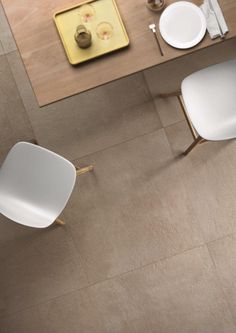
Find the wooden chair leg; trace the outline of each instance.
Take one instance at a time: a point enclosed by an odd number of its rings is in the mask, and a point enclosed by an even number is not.
[[[55,222],[55,224],[62,226],[66,225],[65,224],[65,222],[59,219],[56,219]]]
[[[200,143],[204,140],[205,139],[203,139],[199,136],[198,136],[191,145],[187,148],[183,154],[184,155],[186,156],[187,155]]]
[[[182,96],[177,96],[179,103],[181,107],[183,113],[188,125],[194,140],[196,140],[198,138],[198,134],[192,124],[191,121],[188,116],[187,112],[186,112],[184,103],[181,97]]]
[[[189,154],[197,145],[208,141],[204,139],[199,136],[192,124],[185,109],[185,107],[181,94],[181,90],[175,92],[164,94],[160,94],[159,97],[162,98],[167,98],[172,96],[176,96],[177,97],[182,110],[188,125],[192,135],[194,139],[194,141],[186,150],[183,154],[185,156]]]
[[[76,173],[78,176],[91,171],[95,168],[91,165],[89,166],[88,166],[80,168],[81,167],[77,168],[76,166]],[[61,220],[58,218],[57,218],[54,223],[58,225],[63,226],[65,225],[65,222]]]
[[[81,167],[76,168],[76,172],[77,176],[79,176],[83,174],[94,170],[94,167],[91,165],[84,167],[79,168]]]

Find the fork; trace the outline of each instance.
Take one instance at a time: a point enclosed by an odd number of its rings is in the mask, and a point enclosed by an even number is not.
[[[164,56],[164,54],[161,48],[160,42],[159,42],[156,30],[156,25],[155,23],[151,23],[150,25],[149,23],[149,28],[153,33],[155,37],[159,50],[161,54],[161,56]]]

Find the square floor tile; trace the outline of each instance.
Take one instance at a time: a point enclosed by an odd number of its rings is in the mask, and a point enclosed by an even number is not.
[[[218,275],[227,300],[230,306],[231,311],[236,324],[236,235],[234,234],[221,239],[210,243],[208,245],[210,253],[216,266],[217,273]]]
[[[160,117],[163,127],[166,127],[181,121],[184,120],[184,115],[179,103],[177,97],[171,97],[167,98],[155,98],[155,103],[156,109]]]
[[[6,315],[46,301],[76,289],[84,287],[87,283],[87,279],[80,262],[78,255],[75,250],[74,245],[65,227],[63,228],[57,226],[41,230],[16,225],[12,222],[2,217],[0,224],[2,239],[4,234],[7,240],[1,239],[0,248],[0,252],[5,254],[0,256],[1,264],[0,287],[1,300],[0,315]]]
[[[11,137],[6,140],[1,140],[0,149],[0,166],[1,164],[5,159],[8,153],[12,147],[15,143],[13,138]]]
[[[0,56],[0,72],[1,76],[0,85],[0,117],[1,129],[0,140],[7,140],[12,139],[16,142],[22,140],[26,140],[34,138],[33,131],[23,104],[15,83],[13,76],[7,61],[6,56]],[[2,134],[4,136],[2,139]]]
[[[4,333],[20,332],[35,333],[43,332],[72,333],[76,332],[91,333],[141,333],[145,332],[156,333],[174,333],[178,332],[185,333],[220,333],[224,332],[231,333],[235,332],[235,328],[231,314],[217,279],[212,261],[206,248],[201,247],[162,261],[157,264],[149,265],[139,270],[128,273],[116,278],[102,282],[79,291],[71,293],[17,314],[0,319],[2,331]]]
[[[6,318],[0,318],[1,333],[14,333],[17,329],[17,333],[38,333],[42,332],[47,333],[73,333],[77,332],[86,333],[104,333],[92,301],[89,297],[88,292],[81,290],[83,291],[78,291],[64,295],[44,304],[33,307],[25,311],[16,313],[15,315],[4,317]]]
[[[150,93],[147,86],[146,82],[142,73],[137,73],[106,84],[104,87],[109,97],[110,102],[113,107],[118,111],[150,101],[151,97]]]
[[[123,304],[123,310],[129,322],[132,326],[133,332],[140,333],[144,332],[173,333],[179,332],[184,333],[197,333],[201,332],[208,333],[235,332],[235,327],[228,306],[218,282],[210,256],[206,248],[202,247],[184,253],[134,272],[129,273],[119,278],[119,289],[123,289],[123,294],[127,295]],[[113,295],[109,295],[107,307],[105,302],[101,303],[99,297],[100,309],[104,306],[107,310],[108,314],[112,313],[110,301]],[[119,302],[120,298],[118,293],[114,293],[113,298],[115,303]],[[95,287],[100,292],[100,284]]]
[[[165,129],[167,136],[175,155],[178,156],[178,164],[182,181],[189,193],[188,198],[192,211],[193,216],[195,217],[201,227],[205,241],[211,241],[215,239],[220,238],[236,231],[235,218],[236,220],[236,211],[234,199],[236,194],[236,177],[235,173],[236,163],[236,141],[207,142],[199,145],[186,157],[180,156],[182,153],[193,140],[186,122],[181,122]]]
[[[193,137],[191,133],[186,120],[184,120],[177,123],[171,125],[165,128],[165,131],[169,142],[171,146],[172,152],[173,152],[175,156],[180,156],[190,145],[193,141]],[[195,149],[197,150],[200,146]]]
[[[11,32],[10,27],[7,20],[5,13],[2,6],[1,1],[0,4],[0,39],[4,53],[8,53],[13,51],[17,49],[14,39]]]
[[[3,47],[1,41],[0,42],[0,55],[3,55],[4,53]]]
[[[93,173],[83,175],[78,180],[77,187],[65,212],[77,249],[84,263],[90,282],[101,280],[130,270],[172,255],[198,245],[203,241],[199,226],[192,214],[191,207],[187,202],[188,193],[182,184],[178,171],[175,167],[176,162],[171,153],[163,129],[155,132],[95,154],[78,161],[82,165],[93,164],[95,168]]]

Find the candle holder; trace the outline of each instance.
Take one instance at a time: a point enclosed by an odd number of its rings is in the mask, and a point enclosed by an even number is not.
[[[78,27],[77,25],[76,31],[74,37],[77,43],[80,48],[85,49],[91,46],[92,40],[92,36],[90,31],[86,29],[87,28],[83,25],[79,25]]]
[[[147,8],[155,12],[159,12],[160,11],[164,8],[165,4],[165,0],[147,0]]]

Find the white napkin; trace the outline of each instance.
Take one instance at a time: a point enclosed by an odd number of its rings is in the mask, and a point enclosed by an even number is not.
[[[219,21],[223,34],[225,34],[229,31],[222,12],[217,0],[211,0],[212,5],[214,9],[215,13],[212,11],[210,6],[208,0],[204,0],[204,2],[200,7],[202,10],[205,16],[207,23],[207,29],[210,35],[211,39],[217,38],[221,35],[220,28],[219,28],[217,20]],[[216,15],[217,15],[217,19],[216,19]]]

